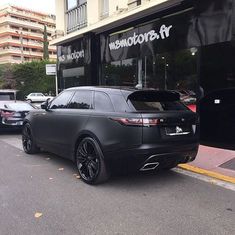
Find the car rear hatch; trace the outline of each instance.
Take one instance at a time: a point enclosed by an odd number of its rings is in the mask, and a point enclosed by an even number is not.
[[[128,103],[132,108],[135,111],[140,113],[142,117],[143,121],[143,144],[151,144],[171,142],[172,143],[177,142],[177,143],[184,140],[184,143],[188,143],[197,138],[196,131],[196,124],[197,118],[196,114],[191,111],[184,105],[179,101],[180,97],[178,93],[173,91],[165,91],[145,90],[140,91],[136,91],[132,93],[128,97]]]

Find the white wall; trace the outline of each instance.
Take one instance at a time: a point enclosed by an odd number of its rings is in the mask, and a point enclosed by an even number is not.
[[[65,19],[66,6],[65,3],[67,1],[63,0],[55,0],[55,4],[56,16],[56,29],[59,30],[64,30],[62,31],[66,32],[65,27],[66,24]]]
[[[88,0],[87,3],[87,18],[88,26],[92,25],[93,24],[98,22],[100,18],[100,11],[99,0]]]

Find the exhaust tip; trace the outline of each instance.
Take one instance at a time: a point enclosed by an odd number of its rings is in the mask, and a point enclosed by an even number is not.
[[[148,163],[144,164],[144,165],[141,169],[140,167],[140,171],[147,171],[156,169],[159,165],[161,163],[157,162],[151,162],[153,163]]]

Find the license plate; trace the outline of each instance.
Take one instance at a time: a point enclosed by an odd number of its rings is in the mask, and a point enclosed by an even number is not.
[[[175,126],[173,127],[166,127],[165,130],[166,131],[166,135],[171,136],[187,135],[191,133],[190,128],[186,127],[179,126]]]
[[[19,121],[15,123],[17,124],[15,125],[23,125],[23,121]]]

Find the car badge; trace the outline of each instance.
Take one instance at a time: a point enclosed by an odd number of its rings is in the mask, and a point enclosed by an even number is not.
[[[183,132],[182,128],[181,128],[178,126],[176,126],[176,133],[182,133]]]
[[[186,120],[183,118],[180,120],[183,122]]]

